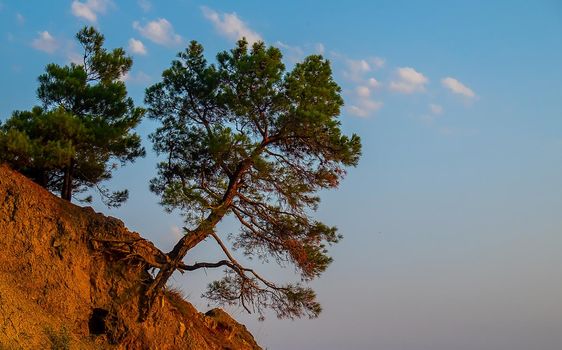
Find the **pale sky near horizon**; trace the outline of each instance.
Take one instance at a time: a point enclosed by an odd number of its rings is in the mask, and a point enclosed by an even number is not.
[[[345,133],[357,132],[363,140],[363,157],[338,190],[323,193],[318,217],[339,228],[345,239],[330,250],[335,260],[326,273],[313,284],[325,309],[318,320],[276,320],[272,314],[263,322],[235,307],[227,311],[248,326],[262,347],[272,350],[308,349],[317,350],[561,350],[562,341],[562,1],[256,1],[123,1],[111,0],[51,1],[0,0],[0,94],[0,120],[5,120],[13,110],[29,109],[36,104],[37,77],[49,62],[69,63],[79,52],[73,36],[83,25],[93,25],[105,35],[107,48],[124,47],[134,58],[134,66],[126,81],[131,97],[142,106],[144,89],[158,80],[162,71],[190,39],[201,41],[211,62],[218,51],[230,49],[240,35],[282,48],[288,68],[308,54],[321,53],[332,61],[336,81],[342,86],[345,103],[341,118]],[[157,124],[146,119],[138,129],[149,155],[117,172],[107,186],[114,189],[129,188],[131,199],[120,209],[108,210],[96,201],[95,209],[123,220],[127,226],[155,242],[162,250],[169,250],[178,237],[182,223],[178,214],[166,214],[148,188],[157,161],[147,137]],[[209,307],[199,296],[216,271],[175,276],[174,282],[202,312]],[[217,259],[219,252],[210,242],[194,250],[189,261]],[[257,265],[273,279],[286,280],[292,273],[277,268]],[[222,235],[235,230],[236,226],[227,221],[220,226]]]

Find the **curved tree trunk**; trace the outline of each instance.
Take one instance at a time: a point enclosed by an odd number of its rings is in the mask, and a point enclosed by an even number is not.
[[[215,227],[227,213],[237,192],[241,177],[253,164],[251,156],[240,163],[230,181],[227,189],[219,205],[215,207],[205,219],[196,229],[188,232],[174,247],[171,252],[167,253],[168,262],[165,266],[161,268],[154,280],[150,284],[145,292],[141,302],[139,320],[142,322],[146,320],[153,304],[160,291],[164,288],[168,280],[176,270],[188,252],[213,232]],[[263,149],[266,143],[262,143],[254,153],[258,153],[257,151]]]
[[[177,243],[172,251],[167,254],[168,260],[167,264],[162,268],[160,270],[155,278],[146,290],[142,299],[142,304],[140,308],[140,316],[139,318],[141,322],[146,320],[149,314],[153,304],[160,291],[164,288],[167,282],[184,258],[189,250],[190,250],[206,238],[210,234],[204,231],[192,231],[187,234]]]
[[[166,265],[162,267],[155,278],[148,287],[145,292],[140,307],[140,313],[139,320],[142,322],[146,320],[149,314],[153,304],[160,291],[165,287],[166,283],[182,262],[188,251],[201,242],[212,233],[217,223],[223,218],[227,211],[232,200],[232,196],[227,196],[222,206],[211,212],[207,218],[194,230],[188,232],[185,236],[181,238],[171,251],[167,255],[168,261]]]

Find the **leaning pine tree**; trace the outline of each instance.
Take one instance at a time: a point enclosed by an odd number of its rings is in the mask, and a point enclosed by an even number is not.
[[[304,283],[318,277],[333,260],[327,253],[327,246],[338,242],[341,238],[336,229],[310,217],[319,204],[318,190],[337,187],[345,173],[345,167],[357,165],[360,155],[361,145],[359,136],[343,136],[338,119],[343,102],[328,61],[317,55],[307,57],[286,73],[280,50],[257,42],[250,49],[246,40],[241,40],[233,50],[217,54],[217,64],[207,64],[201,44],[193,42],[163,74],[162,81],[148,88],[145,100],[150,117],[162,123],[151,136],[156,152],[166,157],[158,166],[158,177],[152,180],[151,189],[160,195],[162,204],[169,210],[180,209],[185,217],[184,235],[167,255],[168,259],[146,290],[145,318],[150,310],[150,306],[175,270],[190,271],[200,268],[225,268],[225,278],[210,284],[205,296],[213,301],[230,304],[238,303],[248,310],[257,311],[262,317],[264,308],[272,308],[280,318],[317,317],[321,309],[313,290],[300,283],[281,285],[271,282],[253,269],[243,266],[216,231],[217,224],[227,216],[234,216],[240,223],[240,233],[231,236],[233,247],[248,255],[266,259],[272,257],[281,264],[292,262]],[[182,262],[187,252],[207,238],[213,238],[225,254],[220,261],[187,265]]]

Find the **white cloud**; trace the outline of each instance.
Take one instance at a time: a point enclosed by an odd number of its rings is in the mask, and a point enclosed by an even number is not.
[[[237,40],[245,37],[250,45],[258,41],[263,41],[262,37],[256,32],[249,28],[247,24],[239,18],[236,13],[223,13],[221,14],[207,7],[202,6],[201,9],[205,18],[212,22],[218,32],[222,35],[232,40]]]
[[[47,31],[42,31],[44,32],[39,32],[39,36],[33,40],[31,44],[33,48],[51,54],[55,52],[60,45],[60,43]]]
[[[280,41],[277,41],[274,45],[281,49],[283,52],[284,50],[284,55],[290,62],[295,63],[303,59],[305,55],[305,53],[303,49],[299,46],[292,46],[284,43]]]
[[[345,58],[345,56],[335,53],[334,54],[336,58],[343,58],[346,66],[345,70],[343,71],[344,77],[352,81],[358,82],[364,80],[366,74],[376,69],[382,68],[384,65],[384,59],[377,57],[373,57],[362,59],[353,59]]]
[[[368,60],[377,68],[381,68],[385,65],[385,61],[383,58],[377,57],[373,57]]]
[[[439,117],[443,112],[444,110],[442,106],[437,104],[430,104],[428,105],[430,113],[422,115],[420,118],[421,121],[426,124],[433,124]]]
[[[429,108],[432,114],[437,115],[439,115],[443,113],[443,107],[441,105],[435,104],[429,104]]]
[[[87,6],[84,4],[78,1],[73,1],[71,7],[73,15],[84,18],[89,21],[91,22],[95,22],[97,20],[97,16],[95,12]]]
[[[381,83],[371,76],[371,72],[384,66],[384,61],[382,58],[373,56],[360,59],[352,59],[343,54],[333,51],[330,52],[331,57],[343,63],[345,67],[342,72],[343,76],[354,84],[352,92],[351,103],[347,110],[351,114],[361,117],[368,117],[383,107],[383,102],[375,100],[372,96],[373,90],[380,87]]]
[[[473,90],[468,87],[456,79],[455,79],[451,77],[446,77],[441,80],[442,85],[451,91],[456,94],[459,94],[469,98],[473,98],[476,96]]]
[[[140,71],[135,74],[136,73],[130,73],[128,72],[120,78],[121,81],[134,84],[143,84],[148,83],[151,81],[151,77],[147,74],[144,72]]]
[[[375,100],[371,98],[371,89],[367,86],[362,85],[357,87],[354,92],[356,96],[354,103],[350,106],[349,110],[351,114],[361,117],[367,117],[382,107],[383,103]]]
[[[383,102],[373,100],[368,98],[360,99],[357,104],[352,105],[349,109],[350,113],[357,116],[365,118],[372,114],[374,112],[378,110],[383,106]]]
[[[83,55],[75,51],[69,51],[67,54],[67,58],[70,63],[73,63],[78,65],[82,65],[84,64],[84,60]]]
[[[372,70],[370,65],[366,60],[362,59],[358,60],[348,59],[346,61],[346,69],[343,73],[346,78],[354,81],[358,81],[362,80],[364,75]]]
[[[18,24],[23,25],[25,23],[25,19],[23,15],[19,13],[16,14],[16,19],[18,23]]]
[[[369,87],[365,86],[359,86],[356,88],[356,92],[359,97],[365,98],[370,96],[370,91]]]
[[[133,28],[137,30],[141,35],[158,44],[166,46],[172,46],[176,45],[181,44],[183,40],[181,36],[175,33],[172,25],[169,21],[163,18],[158,19],[147,23],[144,27],[137,21],[133,22]]]
[[[96,22],[98,14],[104,14],[109,6],[112,4],[110,0],[88,0],[84,2],[81,2],[77,0],[74,0],[71,5],[71,11],[74,16],[83,18],[91,22]]]
[[[142,41],[132,38],[130,38],[128,44],[129,42],[129,50],[134,53],[142,55],[146,55],[147,51],[145,46]]]
[[[288,61],[292,63],[296,63],[302,61],[307,55],[314,54],[318,54],[322,55],[325,50],[324,46],[320,43],[313,44],[306,44],[302,46],[293,46],[280,41],[278,41],[273,44],[283,51],[283,55]]]
[[[378,81],[374,78],[369,78],[367,82],[368,86],[372,88],[376,88],[380,86],[380,82]]]
[[[144,12],[148,12],[151,10],[152,6],[152,4],[147,0],[138,0],[137,2],[139,6]]]
[[[429,80],[423,74],[410,67],[403,67],[397,69],[396,73],[397,75],[397,79],[390,82],[390,89],[397,92],[406,93],[411,93],[423,91],[425,90],[425,86]]]
[[[348,66],[351,71],[363,73],[361,72],[367,72],[371,70],[370,66],[366,60],[348,60]]]

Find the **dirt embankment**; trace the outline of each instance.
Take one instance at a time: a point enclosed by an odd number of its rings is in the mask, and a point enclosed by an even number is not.
[[[139,299],[144,285],[142,281],[152,278],[146,271],[146,261],[163,259],[162,253],[137,233],[128,231],[121,221],[63,201],[8,167],[0,165],[0,349],[202,349],[260,349],[249,332],[219,308],[204,314],[199,312],[174,291],[167,291],[157,302],[149,319],[142,323],[138,322]]]

